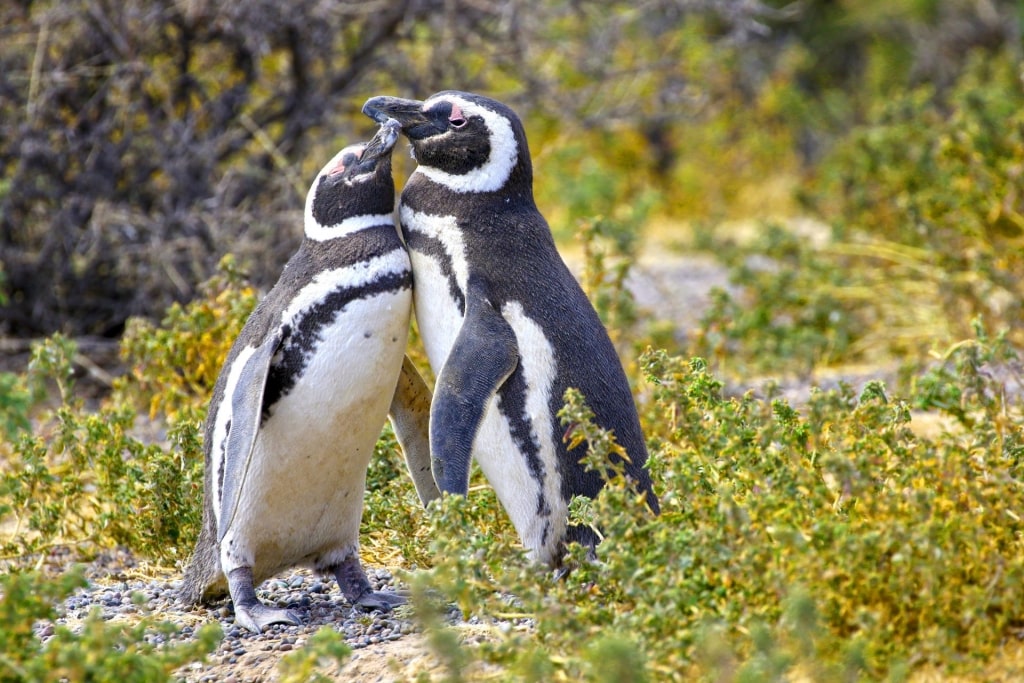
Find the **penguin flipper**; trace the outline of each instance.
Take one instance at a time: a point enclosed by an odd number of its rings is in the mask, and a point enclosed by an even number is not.
[[[469,295],[465,320],[437,379],[430,417],[430,439],[434,479],[442,492],[467,494],[473,444],[490,400],[519,364],[518,347],[514,331],[498,310],[483,297]]]
[[[272,360],[282,343],[288,330],[279,329],[251,352],[245,360],[233,393],[229,398],[231,405],[231,424],[227,437],[225,452],[225,472],[218,532],[218,542],[222,541],[234,518],[243,484],[251,462],[257,434],[262,418],[263,401],[267,378]]]
[[[421,502],[425,506],[432,500],[441,496],[432,474],[429,437],[429,423],[431,404],[431,392],[408,356],[405,355],[395,393],[389,411],[389,417],[399,443],[403,451],[408,469]]]

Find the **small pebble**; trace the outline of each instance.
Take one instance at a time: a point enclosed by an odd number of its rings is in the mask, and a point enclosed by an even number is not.
[[[191,640],[203,625],[219,621],[224,635],[216,650],[207,657],[206,663],[194,662],[179,670],[176,676],[187,683],[203,683],[215,681],[250,681],[244,672],[267,660],[275,662],[282,654],[304,648],[310,636],[325,625],[337,630],[355,651],[379,643],[394,641],[419,630],[412,618],[396,618],[394,614],[362,610],[351,605],[331,581],[321,580],[307,570],[295,570],[265,582],[256,591],[265,604],[287,607],[299,613],[304,622],[299,626],[276,624],[258,634],[250,632],[234,622],[234,612],[229,599],[209,607],[181,606],[176,596],[180,581],[120,581],[114,584],[93,584],[67,598],[57,611],[67,617],[37,624],[34,631],[39,639],[52,638],[57,625],[69,622],[80,628],[80,621],[98,608],[103,619],[134,614],[144,614],[177,624],[180,630],[167,636],[153,632],[146,635],[146,642],[156,645]],[[386,569],[368,569],[367,574],[373,590],[396,591],[392,575]],[[217,668],[236,664],[245,669],[233,674]],[[451,622],[461,621],[461,616],[456,608],[448,615]]]

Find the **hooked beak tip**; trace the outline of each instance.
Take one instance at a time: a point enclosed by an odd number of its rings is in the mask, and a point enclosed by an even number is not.
[[[384,124],[390,119],[396,119],[403,125],[407,124],[410,120],[421,114],[422,101],[385,96],[377,96],[366,101],[362,108],[362,113],[380,124]]]
[[[390,118],[387,113],[383,111],[381,100],[383,98],[371,98],[362,106],[362,113],[380,124],[384,124]]]

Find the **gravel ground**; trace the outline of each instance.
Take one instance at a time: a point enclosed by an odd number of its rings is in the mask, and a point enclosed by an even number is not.
[[[218,648],[202,663],[193,663],[178,672],[182,680],[194,683],[221,681],[249,682],[276,680],[279,660],[290,652],[302,648],[310,637],[324,625],[337,629],[355,653],[344,666],[347,680],[386,681],[406,680],[418,673],[438,669],[438,665],[429,655],[408,609],[400,607],[389,613],[363,611],[348,604],[333,580],[323,579],[304,569],[297,569],[264,582],[258,589],[258,596],[267,604],[295,609],[304,618],[301,626],[274,625],[262,633],[252,633],[236,625],[230,601],[225,600],[211,606],[186,607],[175,599],[180,579],[129,579],[115,571],[111,576],[91,580],[89,585],[65,601],[61,617],[53,623],[36,624],[37,635],[45,642],[54,633],[57,623],[75,629],[97,607],[105,620],[124,620],[133,624],[148,614],[180,626],[180,633],[171,637],[171,641],[190,639],[202,625],[214,621],[220,622],[224,636]],[[387,569],[367,569],[368,577],[375,590],[396,591],[396,581]],[[102,559],[89,570],[95,575],[107,573]],[[155,643],[164,642],[165,635],[154,633],[148,637]],[[459,613],[453,609],[448,618],[453,623],[460,621]],[[352,679],[350,669],[360,672]],[[130,556],[121,556],[130,565]]]

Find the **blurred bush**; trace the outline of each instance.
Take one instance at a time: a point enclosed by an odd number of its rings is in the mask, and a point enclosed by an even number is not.
[[[436,42],[442,29],[458,44],[468,36],[488,37],[500,8],[437,2],[383,3],[369,8],[360,2],[305,0],[283,4],[258,1],[234,3],[131,0],[115,5],[97,0],[8,3],[0,11],[0,178],[0,252],[9,300],[1,309],[4,333],[31,336],[59,329],[74,334],[119,335],[129,315],[157,316],[171,301],[189,301],[226,251],[233,251],[261,285],[272,283],[301,236],[301,208],[309,177],[342,143],[367,136],[372,124],[357,113],[366,97],[385,88],[423,93],[429,73],[456,78],[459,61],[446,61],[440,50],[424,59],[423,46]]]
[[[1006,52],[995,55],[974,52],[968,55],[963,73],[940,95],[933,86],[923,86],[875,104],[864,124],[856,128],[827,156],[808,188],[811,204],[833,225],[837,240],[863,243],[867,237],[879,245],[877,255],[864,253],[863,267],[874,265],[930,285],[954,336],[960,338],[970,333],[969,321],[978,315],[990,320],[1019,320],[1024,312],[1024,211],[1021,182],[1024,171],[1024,83],[1020,60]]]
[[[226,252],[234,252],[259,288],[269,285],[300,238],[300,207],[309,177],[336,147],[369,134],[370,124],[357,113],[365,97],[385,91],[422,97],[443,87],[485,91],[514,105],[526,119],[538,167],[538,198],[563,239],[575,233],[579,208],[562,202],[568,191],[595,203],[584,214],[609,216],[653,190],[660,198],[655,212],[686,219],[780,215],[793,208],[787,189],[857,123],[902,87],[929,82],[941,95],[964,68],[958,56],[971,48],[1020,54],[1020,17],[1013,2],[910,1],[849,6],[818,0],[800,3],[717,0],[587,3],[411,0],[367,6],[354,0],[299,0],[286,6],[259,0],[233,3],[128,0],[115,7],[99,0],[40,1],[5,4],[0,13],[0,250],[8,299],[0,302],[2,332],[25,337],[53,332],[118,336],[129,315],[157,316],[173,301],[190,301]],[[411,164],[401,159],[396,172],[401,181]]]
[[[731,289],[714,292],[702,328],[694,333],[690,350],[734,371],[810,373],[815,366],[855,362],[920,361],[927,352],[973,335],[976,319],[992,330],[1006,328],[1013,345],[1024,345],[1024,331],[1018,323],[1024,313],[1024,203],[1019,191],[1024,160],[1024,92],[1021,60],[1008,49],[996,54],[972,52],[961,74],[941,90],[930,83],[874,101],[863,122],[851,127],[806,177],[799,194],[805,208],[820,221],[808,227],[785,222],[761,223],[754,237],[741,241],[713,226],[696,229],[695,247],[710,250],[730,268]]]

